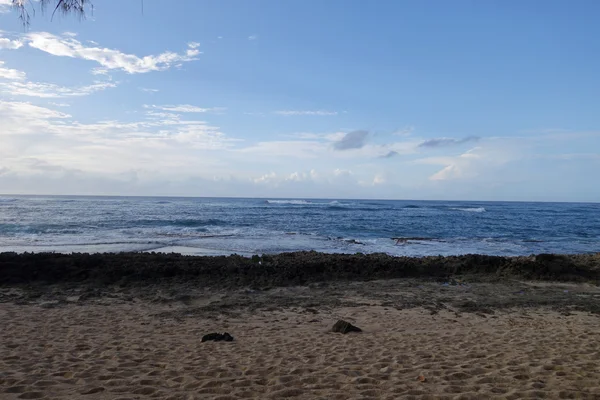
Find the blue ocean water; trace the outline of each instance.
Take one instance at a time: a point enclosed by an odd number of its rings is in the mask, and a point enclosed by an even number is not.
[[[201,255],[236,254],[246,255],[304,250],[314,250],[333,253],[380,252],[396,255],[448,255],[472,253],[496,255],[526,255],[545,252],[562,253],[600,252],[600,204],[590,203],[457,202],[439,201],[312,200],[202,198],[98,197],[0,196],[0,251],[108,252],[131,251],[154,251]]]

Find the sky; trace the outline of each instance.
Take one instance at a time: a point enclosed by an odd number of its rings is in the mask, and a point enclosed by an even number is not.
[[[600,201],[600,4],[595,0],[472,1],[330,0],[143,0],[95,0],[85,19],[36,11],[27,30],[5,0],[0,0],[0,194],[130,195],[473,200],[566,201]]]

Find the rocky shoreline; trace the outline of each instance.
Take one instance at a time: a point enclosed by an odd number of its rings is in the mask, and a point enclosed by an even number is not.
[[[525,257],[509,257],[478,255],[467,255],[443,257],[396,257],[383,254],[329,254],[314,252],[295,252],[272,255],[254,256],[250,258],[236,255],[226,256],[185,256],[178,254],[134,253],[74,254],[42,253],[0,253],[0,285],[86,283],[100,286],[117,284],[121,286],[155,284],[167,282],[193,282],[199,286],[225,288],[290,286],[332,281],[362,281],[405,278],[420,278],[438,280],[448,280],[456,276],[468,276],[473,280],[497,280],[516,279],[599,283],[600,279],[600,253],[570,255],[542,254]]]

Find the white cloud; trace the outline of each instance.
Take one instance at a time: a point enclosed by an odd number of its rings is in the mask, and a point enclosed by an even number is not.
[[[258,183],[270,183],[276,180],[277,178],[277,174],[274,172],[270,172],[252,180],[253,182]]]
[[[248,38],[248,40],[253,41],[253,40],[257,40],[258,39],[258,35],[250,35]]]
[[[221,107],[205,108],[195,106],[187,104],[183,104],[181,105],[144,105],[144,108],[151,108],[171,112],[194,113],[222,112],[227,109]]]
[[[88,47],[77,40],[72,38],[57,36],[47,32],[37,32],[28,34],[26,36],[29,46],[56,56],[78,58],[97,62],[106,69],[115,69],[125,71],[130,74],[145,73],[152,71],[162,71],[181,63],[196,60],[195,56],[199,54],[196,50],[188,48],[188,51],[184,54],[180,54],[168,51],[157,55],[150,55],[141,57],[131,54],[127,54],[115,49],[95,47]]]
[[[31,121],[29,120],[62,119],[69,118],[72,117],[68,114],[53,110],[43,107],[37,106],[27,102],[13,102],[0,100],[0,114],[3,118],[21,121],[19,120]],[[0,129],[3,133],[9,133],[5,126],[4,129]]]
[[[482,139],[476,147],[467,152],[451,153],[456,148],[444,149],[445,156],[415,159],[407,156],[385,162],[372,156],[409,144],[418,151],[422,138],[384,145],[371,144],[344,152],[335,152],[330,144],[341,136],[334,134],[309,134],[310,140],[295,140],[246,144],[239,142],[208,122],[184,119],[198,114],[176,113],[150,107],[129,115],[130,119],[118,121],[80,121],[59,109],[61,102],[42,106],[24,102],[0,101],[0,186],[12,192],[43,193],[60,193],[174,195],[231,195],[292,197],[393,198],[410,196],[448,198],[461,196],[466,193],[472,198],[490,190],[495,195],[502,194],[513,176],[518,176],[523,169],[515,149],[523,146],[524,141],[538,147],[543,153],[548,141],[518,138]],[[575,149],[561,149],[560,163],[548,158],[546,166],[578,167],[577,160],[583,159],[591,169],[598,165],[598,155],[592,152],[578,154]],[[539,177],[544,179],[546,170],[540,170]],[[555,178],[548,173],[547,182]],[[529,156],[531,161],[531,150],[523,153]]]
[[[18,40],[13,40],[6,38],[0,38],[0,49],[18,49],[23,46],[23,45],[22,41]]]
[[[276,140],[259,142],[247,147],[236,150],[243,153],[251,153],[260,157],[264,156],[270,159],[288,159],[292,158],[301,159],[318,158],[332,160],[345,160],[349,162],[356,162],[360,160],[369,161],[383,158],[391,152],[397,155],[411,155],[416,153],[421,140],[417,139],[403,142],[397,142],[386,144],[372,144],[364,143],[364,138],[359,138],[361,143],[355,143],[351,146],[345,142],[343,151],[338,150],[339,144],[349,134],[344,132],[326,133],[320,133],[301,132],[281,136],[293,138],[290,140]]]
[[[151,110],[146,112],[146,115],[150,117],[152,119],[162,119],[179,120],[181,116],[180,114],[172,113],[168,112],[154,111]]]
[[[282,110],[273,112],[278,115],[287,116],[333,116],[338,115],[338,112],[333,111],[315,110],[312,111],[308,110]]]
[[[149,93],[155,93],[160,91],[157,89],[149,88],[139,87],[138,89],[141,91]]]
[[[12,0],[0,0],[0,13],[5,13],[10,12],[12,4]]]
[[[387,181],[386,177],[382,174],[376,174],[373,179],[373,185],[378,185],[386,183]]]
[[[454,179],[458,179],[464,176],[464,169],[457,164],[450,164],[438,172],[432,175],[429,179],[433,181],[441,181]]]
[[[75,87],[65,87],[50,83],[20,82],[14,82],[0,83],[0,91],[15,96],[23,96],[45,98],[58,98],[89,95],[95,92],[104,90],[108,88],[114,88],[118,84],[114,82],[107,81],[105,82],[96,82],[90,85]]]
[[[14,69],[4,68],[3,65],[6,64],[2,61],[0,61],[0,78],[2,78],[12,80],[23,80],[27,77],[25,72]]]
[[[91,71],[92,74],[95,75],[107,75],[109,74],[109,70],[105,68],[93,68]]]
[[[503,139],[499,142],[489,141],[483,146],[475,147],[459,155],[455,156],[429,157],[416,160],[414,161],[418,164],[439,165],[444,167],[429,177],[430,181],[444,181],[473,179],[479,176],[483,176],[511,161],[515,161],[521,157],[519,148],[515,143],[511,143],[512,139]]]
[[[351,170],[336,168],[333,172],[334,176],[339,177],[344,177],[353,175],[353,173]]]
[[[284,180],[286,181],[293,182],[297,182],[314,181],[318,179],[319,175],[315,169],[311,169],[310,171],[306,172],[294,172],[288,175]]]
[[[57,107],[70,107],[71,105],[67,103],[50,102],[49,103],[49,104]]]
[[[200,43],[196,42],[190,42],[189,41],[188,46],[190,49],[195,49],[199,47],[200,45]]]
[[[9,168],[15,177],[15,182],[22,181],[21,177],[35,175],[48,177],[54,173],[62,174],[66,171],[79,171],[87,176],[96,174],[112,179],[118,175],[134,170],[140,171],[150,179],[157,179],[161,175],[165,181],[173,180],[175,176],[203,176],[218,170],[224,173],[219,157],[209,155],[215,150],[225,150],[237,141],[225,135],[219,128],[202,121],[171,120],[105,121],[86,123],[74,121],[69,114],[60,111],[23,102],[0,101],[0,158],[3,167]],[[30,161],[34,158],[53,168],[34,168]]]

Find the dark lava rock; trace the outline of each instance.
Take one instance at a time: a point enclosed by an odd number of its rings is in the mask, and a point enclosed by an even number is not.
[[[237,255],[225,256],[186,256],[178,254],[119,253],[69,254],[47,253],[0,253],[0,286],[42,284],[84,284],[92,289],[82,295],[81,301],[105,294],[102,288],[112,285],[131,287],[170,282],[192,282],[203,287],[236,288],[252,288],[308,285],[320,282],[376,280],[425,277],[447,281],[454,276],[487,276],[496,279],[513,279],[575,281],[600,281],[600,253],[572,255],[540,254],[536,256],[518,257],[503,257],[471,254],[459,256],[396,257],[385,254],[328,254],[311,251],[305,251],[248,258]]]
[[[234,340],[234,339],[229,333],[225,332],[223,333],[211,333],[203,336],[201,340],[201,342],[212,341],[225,341],[230,342]]]
[[[351,332],[361,332],[363,331],[359,328],[343,320],[338,320],[334,325],[332,329],[332,332],[339,332],[343,334],[345,334]]]

